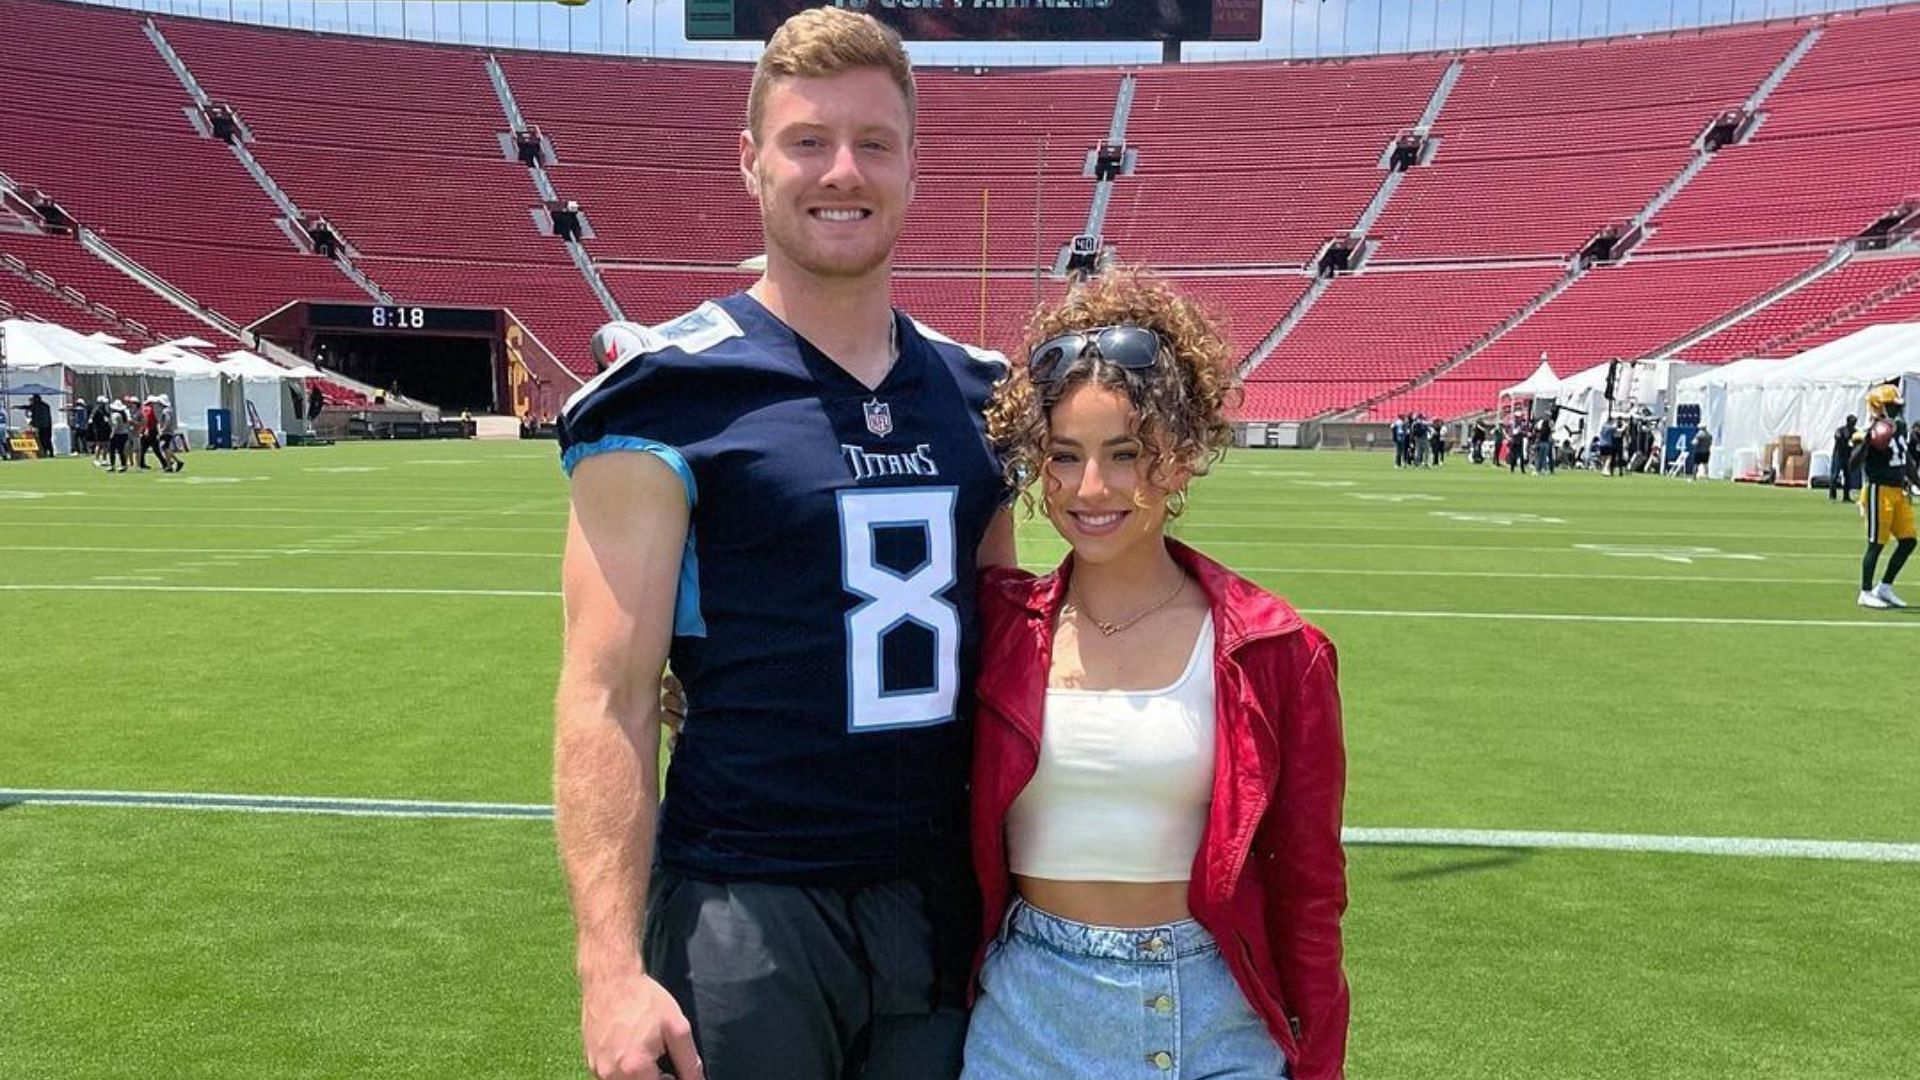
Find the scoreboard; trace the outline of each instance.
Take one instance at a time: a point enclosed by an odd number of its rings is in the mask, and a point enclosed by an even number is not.
[[[1258,41],[1261,35],[1261,0],[830,0],[831,5],[872,15],[896,29],[908,41]],[[790,16],[809,7],[829,6],[817,0],[685,0],[687,40],[765,40]]]
[[[307,306],[308,325],[316,331],[356,331],[368,333],[422,333],[491,334],[497,330],[498,318],[496,311],[486,309],[433,307],[413,305],[370,305],[315,302]]]

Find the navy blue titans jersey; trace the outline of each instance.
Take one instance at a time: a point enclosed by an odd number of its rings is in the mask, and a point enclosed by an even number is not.
[[[983,406],[1005,363],[997,355],[962,347],[895,313],[900,356],[879,388],[869,390],[745,293],[718,300],[641,335],[644,351],[608,369],[573,396],[560,421],[563,461],[569,473],[583,457],[612,450],[654,453],[678,471],[690,502],[690,528],[677,598],[671,664],[686,687],[690,712],[670,766],[656,849],[661,865],[689,876],[719,880],[858,881],[908,874],[964,855],[977,548],[1006,491],[984,431]]]

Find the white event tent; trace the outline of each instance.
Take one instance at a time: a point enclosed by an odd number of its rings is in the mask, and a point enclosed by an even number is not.
[[[286,433],[283,412],[287,397],[285,386],[289,380],[302,380],[307,376],[300,371],[283,367],[247,350],[234,350],[221,355],[218,369],[230,379],[223,399],[228,407],[233,409],[237,443],[241,441],[239,434],[248,422],[248,404],[252,405],[252,414],[263,426],[274,430],[281,444],[285,445]]]
[[[1498,395],[1502,398],[1554,398],[1559,391],[1561,380],[1555,375],[1547,361],[1543,359],[1536,370],[1527,380],[1504,389]]]
[[[1615,399],[1611,411],[1617,415],[1642,409],[1655,418],[1666,416],[1677,395],[1677,385],[1695,374],[1712,369],[1705,365],[1677,360],[1621,361],[1616,374]],[[1577,410],[1580,415],[1562,418],[1562,426],[1570,430],[1596,431],[1594,418],[1609,415],[1609,404],[1606,398],[1606,385],[1611,363],[1604,362],[1561,379],[1557,395],[1558,404],[1567,409]]]
[[[30,381],[62,388],[70,394],[92,398],[102,394],[113,397],[168,392],[164,383],[169,377],[161,366],[104,342],[56,324],[14,319],[0,322],[6,338],[5,376],[10,383]],[[55,452],[70,452],[72,438],[64,402],[56,402],[54,438]]]
[[[1749,359],[1711,369],[1680,382],[1678,401],[1702,405],[1702,424],[1713,434],[1715,449],[1709,468],[1710,475],[1723,479],[1758,467],[1765,444],[1786,435],[1799,436],[1810,456],[1810,476],[1826,476],[1830,467],[1830,435],[1850,413],[1864,418],[1866,392],[1874,385],[1891,380],[1901,381],[1909,401],[1920,388],[1920,322],[1872,326],[1786,359]]]
[[[213,361],[171,343],[145,351],[142,355],[148,355],[159,349],[165,356],[153,356],[173,377],[172,403],[179,430],[188,437],[190,446],[207,446],[208,416],[210,410],[220,408],[223,379],[220,369]]]

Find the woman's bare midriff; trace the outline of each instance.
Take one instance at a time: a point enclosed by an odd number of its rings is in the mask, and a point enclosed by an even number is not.
[[[1065,919],[1097,926],[1126,927],[1158,926],[1190,918],[1187,903],[1188,883],[1184,881],[1146,883],[1056,880],[1015,875],[1014,883],[1019,895],[1032,906]]]

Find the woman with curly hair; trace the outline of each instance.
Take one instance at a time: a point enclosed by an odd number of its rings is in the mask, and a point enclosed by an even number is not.
[[[1339,924],[1346,900],[1340,833],[1344,769],[1335,648],[1287,604],[1164,533],[1186,505],[1188,487],[1228,446],[1232,367],[1222,334],[1194,303],[1152,275],[1122,271],[1081,287],[1059,305],[1034,316],[1023,361],[995,388],[988,431],[1030,513],[1035,497],[1072,552],[1044,577],[1006,567],[986,572],[979,597],[984,646],[973,770],[973,856],[986,907],[963,1078],[993,1080],[1141,1077],[1328,1080],[1342,1076],[1348,1009]]]

